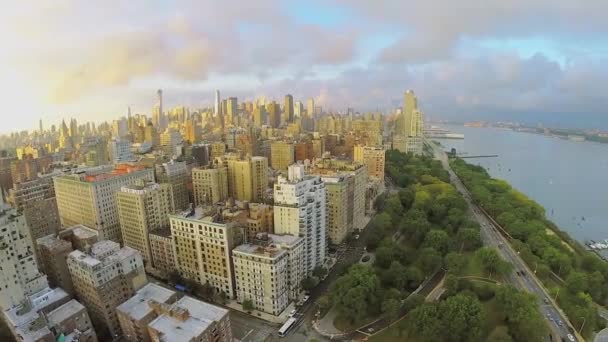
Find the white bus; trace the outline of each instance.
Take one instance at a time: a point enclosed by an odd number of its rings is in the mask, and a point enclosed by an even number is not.
[[[279,336],[282,337],[286,336],[289,329],[293,327],[293,325],[297,322],[297,318],[293,317],[290,317],[279,330],[278,333]]]

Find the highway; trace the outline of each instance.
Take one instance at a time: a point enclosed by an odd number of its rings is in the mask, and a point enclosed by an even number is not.
[[[435,158],[441,161],[443,166],[450,173],[450,181],[463,196],[467,203],[473,216],[480,225],[482,238],[484,245],[497,248],[502,257],[513,265],[513,272],[507,277],[511,284],[521,290],[524,290],[537,296],[540,309],[546,320],[551,330],[551,334],[554,341],[579,341],[570,323],[554,301],[548,294],[538,279],[533,271],[529,269],[525,263],[519,256],[517,251],[515,251],[504,236],[500,234],[498,226],[473,202],[467,189],[450,167],[446,153],[433,143],[428,143],[433,147]]]

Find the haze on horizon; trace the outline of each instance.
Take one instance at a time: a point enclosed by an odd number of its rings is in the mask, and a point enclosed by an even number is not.
[[[220,89],[223,96],[238,96],[240,101],[263,95],[279,100],[288,92],[301,101],[311,96],[325,109],[388,110],[400,105],[403,91],[410,88],[415,90],[427,115],[433,118],[472,120],[514,120],[567,126],[608,129],[606,110],[608,103],[602,85],[608,77],[608,21],[604,20],[608,9],[607,1],[529,0],[493,1],[463,0],[458,2],[441,0],[414,1],[362,0],[259,0],[254,2],[201,0],[159,1],[146,0],[90,2],[71,0],[18,1],[4,6],[0,18],[0,37],[3,43],[0,55],[0,84],[3,94],[4,116],[11,118],[1,129],[2,133],[36,127],[39,119],[54,124],[63,118],[75,117],[80,121],[112,119],[125,114],[128,105],[136,113],[150,114],[158,87],[163,89],[167,106],[182,105],[197,107],[212,104],[214,89]]]

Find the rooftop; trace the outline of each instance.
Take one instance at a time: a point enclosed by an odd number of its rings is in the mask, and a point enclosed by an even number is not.
[[[251,254],[262,257],[271,258],[276,258],[287,252],[286,251],[273,245],[265,246],[253,244],[243,244],[238,246],[233,249],[233,253],[238,252],[247,254]]]
[[[183,297],[170,307],[188,310],[189,315],[183,320],[173,317],[166,313],[161,315],[149,324],[149,327],[157,331],[162,334],[161,341],[189,341],[201,335],[214,321],[218,321],[229,314],[228,310],[188,297]]]
[[[148,302],[151,298],[156,301],[164,303],[168,302],[171,297],[175,295],[175,292],[153,283],[149,283],[137,291],[135,295],[128,300],[117,307],[117,310],[122,312],[127,315],[132,319],[139,320],[143,318],[153,311]]]
[[[48,321],[52,325],[58,325],[60,324],[70,317],[80,312],[85,309],[83,305],[76,300],[73,299],[68,302],[54,310],[50,312],[47,316]]]

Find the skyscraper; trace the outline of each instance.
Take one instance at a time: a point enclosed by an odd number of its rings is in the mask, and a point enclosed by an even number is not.
[[[398,116],[395,122],[393,141],[393,148],[403,152],[408,152],[416,154],[420,154],[422,151],[422,114],[418,109],[417,98],[412,90],[407,90],[404,95],[404,104],[402,112]]]
[[[287,94],[286,96],[285,94],[284,106],[283,123],[292,122],[293,122],[294,116],[293,96],[289,94]]]
[[[238,101],[236,97],[229,97],[227,101],[226,115],[225,120],[225,124],[231,124],[236,125],[237,120],[238,108]]]
[[[315,107],[314,98],[309,98],[307,104],[307,114],[309,118],[314,118],[315,114]]]
[[[216,90],[215,93],[214,111],[215,116],[218,116],[220,113],[220,94],[219,90]]]
[[[288,178],[280,176],[274,186],[274,228],[275,234],[287,234],[301,237],[305,240],[304,255],[306,256],[305,271],[309,274],[314,268],[323,264],[325,260],[327,245],[326,233],[327,227],[326,196],[326,190],[325,185],[319,176],[312,176],[304,175],[304,166],[300,164],[289,165]]]

